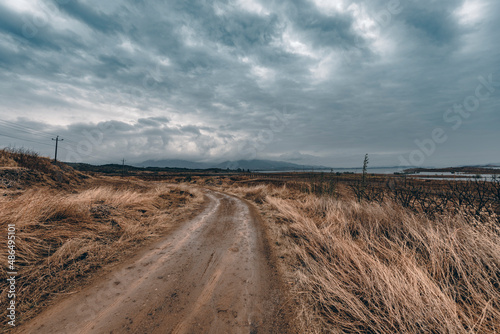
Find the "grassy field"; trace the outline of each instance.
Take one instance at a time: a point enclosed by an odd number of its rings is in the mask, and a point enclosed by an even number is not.
[[[0,226],[4,236],[7,224],[15,224],[17,232],[17,264],[20,274],[17,282],[19,322],[28,319],[61,294],[70,293],[108,264],[119,261],[151,240],[166,234],[184,220],[196,213],[203,204],[202,188],[207,187],[232,193],[255,204],[267,222],[268,234],[291,292],[303,333],[500,333],[500,236],[498,183],[409,180],[397,177],[370,176],[363,184],[359,175],[281,174],[266,175],[229,173],[225,175],[168,174],[127,177],[123,178],[81,173],[63,164],[56,165],[27,151],[0,151]],[[6,301],[4,280],[0,298]],[[0,257],[7,258],[7,249],[1,248]],[[6,275],[6,267],[2,265],[2,275]]]
[[[55,166],[41,157],[37,165],[21,166],[11,161],[9,166],[5,166],[5,154],[1,171],[4,181],[14,173],[22,179],[7,179],[0,188],[0,205],[2,234],[6,241],[7,224],[14,224],[16,229],[16,266],[18,273],[16,284],[17,294],[16,323],[20,324],[36,314],[56,297],[71,292],[108,264],[121,260],[148,242],[168,233],[181,222],[196,213],[203,203],[203,194],[198,189],[181,185],[103,177],[85,177],[63,165]],[[2,279],[0,299],[7,301],[7,282]],[[7,277],[6,260],[0,268],[2,277]],[[0,248],[0,258],[7,259],[7,248]],[[1,308],[0,317],[6,319],[7,309]],[[62,173],[62,179],[57,180],[57,173]]]
[[[266,218],[284,271],[299,310],[299,317],[304,333],[498,333],[500,329],[500,243],[499,222],[494,214],[478,218],[456,210],[431,216],[405,208],[388,198],[380,202],[358,201],[348,188],[338,189],[338,196],[319,195],[288,188],[286,184],[282,186],[269,185],[247,186],[226,186],[230,191],[255,203]]]

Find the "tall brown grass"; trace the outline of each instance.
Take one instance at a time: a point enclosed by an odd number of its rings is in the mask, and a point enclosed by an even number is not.
[[[44,172],[49,172],[51,169],[51,163],[48,158],[40,157],[38,152],[23,148],[6,148],[0,150],[0,166],[7,166],[12,167],[16,166]]]
[[[57,192],[52,188],[29,189],[21,193],[7,193],[0,197],[1,229],[5,232],[7,224],[16,224],[16,266],[19,273],[17,287],[18,323],[22,322],[34,315],[44,305],[56,295],[70,291],[85,278],[91,276],[98,268],[116,260],[145,241],[166,233],[180,221],[190,215],[203,201],[203,194],[198,190],[178,185],[157,184],[133,181],[120,185],[106,184],[97,180],[94,187],[72,192]],[[6,301],[6,281],[1,281],[0,286],[2,290],[0,298]],[[6,246],[0,249],[0,258],[7,258]],[[1,308],[0,317],[5,318],[6,308]],[[6,268],[1,266],[2,277],[6,276]]]
[[[82,183],[82,181],[88,179],[88,176],[75,170],[64,163],[54,163],[48,158],[39,156],[37,152],[22,148],[8,148],[4,149],[0,149],[0,188],[14,188],[23,189],[35,186],[47,186],[70,189],[75,187]]]
[[[431,218],[411,211],[387,200],[382,203],[357,201],[353,199],[336,199],[301,193],[280,187],[262,186],[237,188],[232,191],[257,203],[270,222],[270,228],[280,256],[284,259],[283,265],[299,308],[303,332],[326,333],[500,333],[500,235],[497,222],[493,217],[488,221],[474,222],[474,218],[463,214],[445,214]]]

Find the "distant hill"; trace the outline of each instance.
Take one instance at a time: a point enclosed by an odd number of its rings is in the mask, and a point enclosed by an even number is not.
[[[109,174],[120,174],[125,171],[128,175],[131,172],[182,172],[225,172],[225,170],[214,168],[208,168],[199,169],[193,168],[171,167],[140,167],[136,166],[115,164],[97,165],[93,165],[85,163],[65,163],[78,171],[87,172],[93,172]]]
[[[172,159],[167,159],[165,160],[148,160],[138,164],[133,164],[138,167],[157,167],[162,168],[166,167],[175,168],[204,169],[214,168],[235,170],[239,168],[244,170],[261,171],[271,171],[313,169],[328,169],[330,167],[309,165],[301,165],[282,161],[264,160],[260,160],[256,159],[252,160],[248,160],[226,161],[221,163],[211,162],[196,162],[184,160]]]
[[[201,169],[216,168],[214,164],[200,162],[196,162],[184,160],[174,159],[168,159],[164,160],[149,160],[133,165],[139,167],[149,167],[166,168],[164,167],[173,168]]]

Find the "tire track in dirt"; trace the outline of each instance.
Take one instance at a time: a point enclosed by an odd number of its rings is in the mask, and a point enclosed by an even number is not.
[[[209,203],[202,213],[145,252],[131,259],[92,285],[49,308],[37,317],[20,328],[20,333],[167,333],[284,333],[289,332],[282,287],[269,250],[261,222],[255,210],[245,202],[230,195],[207,190],[206,194]]]

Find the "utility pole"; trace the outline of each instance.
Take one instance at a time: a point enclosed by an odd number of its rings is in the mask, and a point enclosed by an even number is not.
[[[62,141],[65,139],[59,139],[59,136],[56,136],[56,139],[52,138],[53,141],[56,141],[55,150],[55,157],[54,161],[57,162],[58,145],[59,140],[60,141]]]
[[[125,167],[124,162],[125,164],[125,159],[122,159],[122,177],[124,177],[125,171]]]

